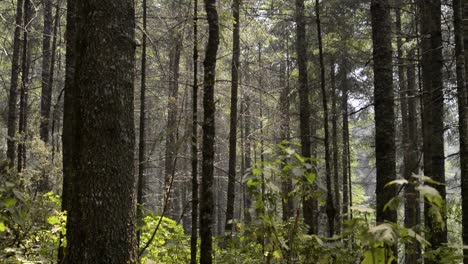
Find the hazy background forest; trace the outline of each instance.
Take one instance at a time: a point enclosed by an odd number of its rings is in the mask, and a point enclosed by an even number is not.
[[[468,225],[468,94],[466,78],[468,57],[468,1],[457,0],[179,0],[0,0],[0,231],[0,263],[408,263],[467,263]]]

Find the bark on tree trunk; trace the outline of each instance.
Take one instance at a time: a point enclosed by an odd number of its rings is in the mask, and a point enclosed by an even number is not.
[[[7,141],[7,158],[9,163],[9,167],[13,169],[16,156],[15,153],[15,143],[17,114],[17,103],[18,83],[18,79],[20,71],[20,55],[21,41],[20,37],[22,29],[23,13],[23,0],[17,0],[16,12],[15,19],[15,27],[13,41],[12,64],[10,82],[8,105],[8,127],[7,132],[8,136]]]
[[[147,1],[143,0],[142,4],[143,12],[143,29],[142,44],[141,67],[141,77],[140,100],[139,140],[138,157],[138,170],[137,193],[137,217],[136,215],[137,222],[137,245],[140,246],[141,231],[138,227],[142,227],[144,224],[143,208],[145,207],[143,196],[144,189],[146,185],[144,174],[146,165],[146,155],[145,151],[146,137],[146,93],[146,72],[147,50]]]
[[[44,0],[43,5],[44,20],[43,23],[43,32],[42,55],[42,80],[41,103],[41,107],[40,111],[41,115],[40,126],[40,138],[47,144],[49,140],[49,123],[51,106],[52,88],[50,81],[51,69],[51,57],[52,53],[51,46],[51,39],[53,31],[52,0]]]
[[[459,123],[460,162],[461,177],[462,207],[462,236],[464,245],[468,244],[468,98],[468,93],[466,79],[466,72],[467,74],[466,64],[468,60],[468,54],[465,50],[465,42],[468,42],[468,34],[464,34],[467,30],[468,22],[463,23],[466,18],[468,17],[463,15],[465,10],[468,14],[468,3],[462,4],[467,1],[453,0],[454,23],[455,39],[456,64],[457,82],[458,105]],[[464,249],[464,255],[468,255],[468,249]],[[468,264],[468,259],[464,257],[464,263]]]
[[[423,141],[424,163],[424,174],[431,177],[435,181],[445,184],[444,151],[444,145],[443,102],[444,98],[443,93],[442,66],[443,66],[442,47],[441,24],[441,4],[440,0],[431,1],[425,0],[419,1],[421,33],[422,38],[421,43],[423,88],[424,90],[423,99]],[[426,203],[425,210],[425,222],[429,235],[428,240],[431,244],[430,249],[437,249],[443,243],[447,241],[447,232],[437,227],[437,225],[429,214],[430,208]],[[444,201],[446,196],[445,185],[434,185],[433,187],[437,189]],[[446,216],[443,214],[443,221],[446,222]]]
[[[396,223],[397,219],[396,211],[390,210],[384,210],[384,206],[396,195],[396,187],[384,187],[389,182],[396,179],[395,146],[395,123],[393,82],[392,51],[391,40],[392,36],[391,29],[390,4],[388,0],[371,0],[371,7],[372,32],[373,48],[374,74],[374,97],[375,119],[375,142],[377,183],[376,184],[376,198],[377,202],[376,219],[377,223],[381,223],[388,221]],[[398,256],[397,248],[393,246],[394,256]]]
[[[343,181],[342,185],[343,199],[343,204],[342,208],[343,220],[351,219],[349,207],[350,207],[350,196],[352,195],[350,191],[350,184],[348,181],[348,174],[349,170],[348,165],[349,152],[348,151],[349,147],[348,118],[348,89],[347,68],[346,58],[341,61],[340,73],[342,96],[341,100],[342,122],[342,140],[343,144],[342,159],[342,173]]]
[[[319,47],[320,77],[320,82],[322,97],[322,104],[324,115],[323,119],[324,127],[324,137],[325,159],[325,171],[327,191],[326,206],[326,210],[328,222],[328,228],[329,236],[332,237],[335,232],[335,216],[336,212],[334,207],[331,170],[330,161],[331,163],[329,132],[329,117],[328,104],[325,80],[325,67],[323,51],[322,38],[320,15],[320,9],[319,0],[315,0],[315,7],[316,19],[318,42]]]
[[[198,1],[194,0],[193,7],[193,75],[192,98],[192,120],[191,151],[192,188],[192,213],[191,244],[191,255],[190,264],[197,264],[197,250],[198,228],[198,178]]]
[[[330,72],[331,87],[332,97],[332,133],[333,155],[333,181],[334,189],[335,213],[335,226],[336,234],[341,234],[341,212],[340,199],[339,168],[339,163],[338,158],[339,154],[338,141],[338,121],[337,102],[337,98],[335,70],[335,64],[334,59],[331,63]]]
[[[204,88],[203,101],[204,117],[203,121],[202,166],[202,174],[200,214],[200,236],[201,240],[200,255],[200,263],[207,264],[212,264],[212,232],[214,217],[213,181],[214,177],[213,173],[215,134],[215,111],[214,92],[216,69],[216,60],[219,43],[219,34],[218,15],[216,5],[216,0],[204,0],[208,23],[208,28],[209,34],[206,48],[204,64]]]
[[[135,20],[133,0],[85,0],[77,3],[76,44],[75,53],[76,63],[74,84],[71,89],[74,101],[72,106],[75,113],[70,116],[75,131],[67,130],[65,136],[72,141],[72,148],[73,163],[71,167],[80,178],[72,177],[73,195],[68,217],[67,236],[67,249],[66,263],[137,263],[135,227],[135,195],[134,154],[135,140],[133,112],[133,86],[135,55]]]
[[[233,25],[233,52],[231,66],[231,96],[230,119],[229,146],[228,184],[227,195],[226,222],[225,227],[225,231],[231,233],[232,231],[232,224],[234,213],[235,189],[236,168],[237,128],[237,112],[238,94],[239,74],[240,52],[240,21],[239,17],[240,5],[240,0],[234,0],[232,6],[232,12],[234,20]]]
[[[307,67],[308,55],[307,57],[306,36],[306,25],[304,17],[304,0],[296,0],[295,4],[296,36],[296,45],[297,61],[299,73],[299,98],[300,130],[301,150],[301,154],[309,163],[311,156],[310,129],[310,112],[309,91]],[[316,233],[315,218],[316,204],[312,198],[303,198],[303,210],[304,220],[308,227],[308,233],[311,234]]]

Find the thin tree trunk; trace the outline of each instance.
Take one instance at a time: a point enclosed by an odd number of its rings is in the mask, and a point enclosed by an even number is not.
[[[299,100],[300,130],[301,150],[301,154],[309,163],[311,156],[310,129],[310,110],[309,91],[307,67],[308,58],[307,54],[306,37],[306,25],[304,17],[304,0],[296,0],[295,4],[296,36],[296,44],[297,62],[299,73]],[[313,198],[303,198],[303,211],[305,224],[308,224],[308,233],[311,234],[316,233],[315,218],[316,204]]]
[[[24,15],[23,26],[24,30],[23,35],[22,67],[22,84],[20,92],[19,124],[19,129],[18,131],[21,137],[21,141],[18,145],[18,159],[17,170],[20,174],[25,167],[26,161],[26,148],[25,142],[27,138],[27,114],[28,96],[28,92],[29,72],[31,59],[30,56],[31,45],[28,38],[29,38],[28,34],[31,12],[32,14],[32,8],[30,5],[30,0],[26,0],[24,3]]]
[[[53,32],[52,2],[52,0],[44,0],[43,5],[44,20],[43,21],[43,32],[42,55],[42,82],[41,103],[41,107],[40,111],[41,115],[40,126],[40,138],[47,144],[49,140],[49,123],[51,106],[52,88],[50,81],[51,69],[51,57],[52,53],[51,46],[51,39]]]
[[[289,66],[289,44],[288,37],[286,37],[286,61],[281,64],[280,74],[280,85],[282,88],[280,96],[280,104],[281,122],[280,124],[281,142],[290,142],[290,101]],[[294,216],[294,202],[293,198],[289,195],[293,190],[292,179],[288,177],[282,181],[282,188],[283,192],[282,203],[283,216],[282,218],[283,222],[287,222],[290,218]],[[286,164],[289,161],[287,160],[282,161]]]
[[[200,256],[200,263],[207,264],[212,264],[212,232],[214,216],[213,181],[214,177],[213,173],[215,134],[215,111],[214,92],[216,69],[216,60],[219,43],[219,34],[218,15],[216,7],[216,0],[204,0],[208,23],[208,29],[209,33],[204,62],[204,91],[203,100],[204,118],[203,122],[202,165],[202,183],[200,211],[200,235],[201,239]]]
[[[338,158],[339,154],[338,143],[338,123],[337,100],[336,82],[335,71],[335,61],[331,61],[330,74],[332,97],[332,133],[333,155],[333,171],[334,189],[335,213],[335,218],[336,234],[341,234],[341,212],[340,199],[339,168],[339,163]]]
[[[322,38],[320,15],[320,11],[319,0],[315,0],[315,5],[316,19],[318,42],[319,47],[320,81],[322,96],[322,105],[324,113],[324,136],[325,158],[325,171],[327,191],[326,206],[326,210],[328,221],[328,226],[329,236],[332,237],[335,232],[335,216],[336,212],[334,207],[333,194],[331,174],[331,168],[330,164],[331,158],[330,152],[329,119],[328,103],[326,90],[325,77],[325,68],[323,51]]]
[[[231,66],[231,96],[230,119],[229,148],[228,182],[227,197],[226,220],[225,231],[231,233],[232,231],[232,224],[234,213],[235,189],[236,168],[237,128],[237,112],[238,94],[239,74],[240,52],[240,21],[239,17],[240,5],[240,0],[234,0],[232,6],[232,12],[234,20],[233,23],[233,52]]]
[[[66,263],[137,263],[135,224],[135,194],[134,153],[135,147],[133,86],[135,55],[135,14],[132,0],[84,0],[77,3],[76,46],[76,61],[74,94],[80,96],[74,98],[73,109],[76,113],[72,114],[75,131],[67,130],[67,139],[72,139],[74,148],[70,150],[73,154],[73,168],[79,177],[73,177],[72,185],[74,189],[71,206],[68,216],[70,223],[67,227],[67,249]]]
[[[245,156],[245,160],[244,162],[245,166],[244,173],[250,172],[251,168],[251,164],[252,160],[251,155],[251,134],[250,127],[251,123],[250,102],[250,97],[247,93],[245,96],[244,122],[245,130],[244,136],[245,150],[244,149]],[[244,189],[244,211],[245,223],[249,223],[252,221],[252,217],[250,211],[252,203],[248,192],[248,188],[245,184]]]
[[[142,4],[143,12],[143,29],[142,44],[141,67],[141,77],[140,100],[140,118],[139,122],[140,126],[139,131],[138,166],[137,209],[137,221],[138,227],[142,227],[144,223],[143,209],[145,205],[143,199],[143,192],[146,185],[144,175],[146,164],[146,155],[145,151],[146,137],[145,129],[146,131],[146,73],[147,51],[147,1],[143,0]],[[140,246],[141,233],[141,229],[137,228],[137,245]]]
[[[377,179],[376,188],[376,196],[377,202],[376,219],[377,223],[382,223],[388,221],[396,223],[397,219],[396,211],[390,210],[384,210],[384,206],[397,194],[395,187],[386,187],[386,184],[396,179],[396,172],[395,131],[395,123],[393,81],[392,50],[391,41],[392,35],[392,31],[390,12],[390,4],[388,0],[371,0],[371,7],[372,32],[373,50],[374,72],[374,97],[375,119],[375,141],[376,163],[376,175]],[[397,247],[393,246],[393,255],[398,256]]]
[[[176,35],[173,40],[173,48],[169,54],[170,60],[170,77],[168,93],[167,114],[168,117],[167,122],[166,138],[165,161],[165,189],[168,196],[169,194],[168,216],[173,219],[177,219],[177,214],[174,207],[176,198],[173,190],[169,190],[171,179],[171,177],[175,177],[176,171],[176,159],[178,146],[177,137],[177,132],[178,128],[177,115],[178,100],[180,59],[182,46],[182,38],[179,33],[175,33]]]
[[[342,122],[342,140],[343,144],[342,159],[342,177],[343,181],[342,185],[343,199],[343,204],[342,208],[343,220],[350,220],[350,198],[351,194],[350,189],[350,182],[348,182],[348,160],[349,156],[348,147],[349,142],[348,125],[348,85],[346,64],[346,60],[343,59],[340,67],[342,96],[341,100]]]
[[[21,42],[20,35],[22,30],[23,6],[23,0],[17,0],[16,13],[16,17],[14,34],[13,41],[12,66],[11,71],[10,84],[8,104],[8,127],[7,132],[8,136],[7,141],[7,157],[9,164],[10,168],[13,168],[16,156],[15,153],[15,144],[17,113],[17,103],[18,79],[20,71],[20,54]]]
[[[194,0],[193,7],[193,75],[192,98],[192,124],[191,147],[191,158],[192,180],[192,212],[191,247],[191,255],[190,264],[197,264],[197,257],[198,211],[198,139],[198,69],[198,1]]]

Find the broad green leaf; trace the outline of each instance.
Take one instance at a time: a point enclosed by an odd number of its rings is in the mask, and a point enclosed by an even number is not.
[[[401,203],[402,198],[398,196],[391,198],[390,201],[386,203],[383,209],[383,211],[386,211],[388,209],[393,210],[397,210]]]
[[[426,185],[420,185],[416,187],[416,190],[419,191],[421,197],[425,198],[430,202],[438,206],[438,207],[442,207],[443,205],[443,200],[439,192],[434,188],[430,186]]]
[[[4,232],[6,229],[6,227],[4,223],[0,221],[0,232]]]
[[[364,258],[362,262],[362,264],[381,264],[385,263],[385,249],[383,248],[373,248],[372,250],[368,250],[364,252]]]
[[[444,185],[441,183],[436,181],[429,177],[422,174],[421,175],[413,174],[412,177],[420,180],[426,183],[437,185]]]
[[[261,175],[261,170],[258,168],[253,168],[252,170],[252,174],[255,175]]]
[[[55,225],[60,224],[60,218],[57,216],[50,216],[47,220],[48,223],[52,225]]]

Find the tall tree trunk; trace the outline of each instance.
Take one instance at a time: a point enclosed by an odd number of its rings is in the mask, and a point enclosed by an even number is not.
[[[145,152],[146,136],[146,76],[147,48],[147,1],[143,0],[142,4],[143,12],[143,29],[142,44],[141,67],[141,77],[140,100],[140,109],[139,132],[138,165],[137,199],[137,241],[137,245],[140,245],[141,231],[138,227],[142,227],[144,223],[143,209],[145,205],[143,199],[143,192],[146,185],[144,175],[146,164],[146,154]]]
[[[289,51],[289,43],[287,35],[286,37],[286,43],[285,47],[286,51],[286,61],[283,63],[281,63],[280,74],[280,85],[282,88],[280,96],[280,112],[281,116],[280,131],[281,135],[280,136],[281,142],[290,142],[290,85],[289,80],[290,76]],[[282,212],[283,210],[282,220],[285,222],[294,216],[294,202],[293,198],[289,195],[293,190],[292,179],[288,177],[288,178],[283,179],[282,184],[283,197],[282,198]],[[289,160],[284,160],[285,165]]]
[[[192,180],[192,214],[191,245],[191,255],[190,264],[196,264],[197,253],[198,225],[198,153],[198,0],[194,0],[193,7],[193,75],[192,98],[192,124],[191,147],[191,158]]]
[[[352,194],[350,191],[350,182],[348,182],[348,174],[349,170],[348,166],[349,160],[349,148],[348,143],[349,145],[348,110],[348,91],[347,66],[346,59],[342,59],[340,73],[342,95],[341,100],[342,122],[342,143],[343,147],[342,154],[342,177],[343,181],[342,185],[343,199],[343,204],[342,208],[343,220],[347,220],[350,219],[350,197]]]
[[[200,235],[201,239],[200,256],[200,263],[207,264],[212,264],[212,232],[214,216],[213,181],[214,177],[213,173],[214,157],[215,131],[215,111],[214,92],[216,69],[216,59],[219,43],[219,34],[218,15],[216,7],[216,0],[204,0],[208,23],[208,28],[209,32],[208,41],[206,48],[204,64],[204,89],[203,100],[204,118],[202,128],[203,128],[202,159],[202,174],[200,214]]]
[[[459,130],[461,182],[462,188],[462,236],[464,245],[468,244],[468,111],[468,93],[466,79],[466,64],[468,60],[468,53],[465,52],[465,41],[468,42],[468,34],[463,34],[468,32],[465,26],[468,26],[468,21],[464,26],[463,21],[467,16],[463,16],[463,11],[466,11],[468,16],[468,2],[465,5],[465,9],[462,3],[467,1],[453,0],[454,23],[455,37],[456,66],[457,78],[458,109],[459,119]],[[468,249],[464,249],[464,255],[468,255]],[[468,258],[464,258],[464,263],[468,264]]]
[[[137,263],[135,227],[135,200],[134,151],[135,143],[133,110],[133,85],[135,54],[135,14],[132,0],[85,0],[77,3],[76,46],[76,59],[75,80],[72,94],[78,95],[72,106],[75,113],[71,116],[75,131],[67,130],[66,138],[73,141],[71,152],[74,159],[72,167],[79,178],[73,177],[73,195],[68,217],[70,222],[67,228],[67,249],[66,263]]]
[[[339,168],[339,163],[338,158],[339,154],[338,143],[338,123],[337,100],[336,82],[335,71],[335,62],[333,61],[331,62],[330,73],[331,86],[332,98],[332,133],[333,155],[333,181],[334,189],[335,213],[335,219],[336,233],[339,234],[341,233],[341,214],[340,199]]]
[[[52,52],[51,49],[51,40],[53,28],[52,5],[52,0],[44,0],[43,5],[44,20],[43,21],[43,31],[42,54],[42,82],[41,103],[41,107],[40,114],[41,112],[40,129],[40,136],[43,141],[47,143],[49,140],[49,123],[51,106],[52,88],[50,81],[51,59]]]
[[[371,7],[372,32],[373,48],[374,74],[374,97],[375,119],[375,141],[376,163],[376,196],[377,202],[376,219],[377,223],[382,223],[388,221],[396,223],[397,219],[396,211],[390,210],[384,210],[384,206],[397,194],[395,187],[385,187],[386,184],[396,179],[395,147],[394,98],[393,85],[392,48],[391,38],[392,40],[392,29],[390,13],[390,4],[388,0],[371,0]],[[399,256],[395,245],[393,251],[394,256]]]
[[[311,156],[310,129],[310,112],[309,91],[307,67],[308,58],[307,54],[306,37],[306,25],[304,17],[304,0],[296,0],[295,4],[296,36],[296,45],[297,61],[299,73],[299,98],[300,130],[301,150],[301,154],[309,163]],[[316,233],[315,221],[314,220],[315,216],[314,212],[316,209],[314,199],[310,198],[303,198],[303,208],[304,220],[308,227],[308,233],[311,234]]]
[[[244,103],[245,103],[244,116],[244,130],[245,128],[244,137],[244,146],[245,144],[244,151],[245,155],[244,164],[244,173],[250,172],[251,168],[252,157],[251,152],[251,128],[250,130],[251,122],[251,117],[250,106],[251,102],[249,94],[245,94]],[[252,203],[249,194],[247,186],[245,184],[244,189],[244,211],[245,223],[249,223],[252,221],[252,217],[250,211]]]
[[[325,68],[323,51],[322,38],[320,15],[320,11],[319,0],[315,0],[315,4],[316,20],[318,41],[319,47],[320,81],[322,96],[322,105],[324,113],[324,136],[325,158],[325,171],[327,191],[326,206],[326,210],[328,221],[328,226],[329,236],[332,237],[335,232],[335,214],[336,214],[334,205],[330,163],[331,159],[330,151],[329,128],[329,119],[328,104],[326,88],[325,79]]]
[[[227,197],[226,222],[225,231],[230,233],[232,230],[232,224],[234,213],[235,189],[236,168],[237,128],[237,112],[238,94],[239,74],[240,52],[240,21],[239,17],[240,5],[240,0],[234,0],[232,6],[232,12],[234,20],[233,23],[233,52],[231,66],[231,96],[230,119],[229,146],[228,184]]]
[[[10,84],[8,104],[8,127],[7,132],[8,136],[7,141],[7,157],[9,164],[10,168],[14,168],[15,154],[15,139],[16,134],[17,106],[17,101],[18,79],[20,71],[20,54],[21,42],[20,35],[22,30],[23,6],[23,0],[17,0],[16,12],[15,19],[15,27],[13,41],[12,66],[11,71]]]
[[[396,16],[397,51],[398,69],[398,80],[400,103],[400,107],[402,119],[402,123],[401,127],[402,131],[403,165],[403,177],[411,183],[406,186],[405,191],[405,216],[404,223],[406,228],[412,228],[417,227],[419,215],[418,205],[419,203],[414,184],[415,180],[411,175],[418,172],[417,147],[416,114],[415,93],[415,81],[414,54],[414,50],[409,50],[406,60],[403,56],[403,48],[401,16],[401,10],[403,6],[402,0],[399,0],[396,4],[395,16]],[[417,244],[413,245],[405,244],[405,260],[407,264],[416,263],[419,258],[420,250]]]
[[[63,134],[62,138],[63,152],[63,176],[62,199],[62,211],[70,211],[72,203],[75,199],[76,188],[74,185],[77,169],[76,158],[77,154],[75,151],[77,142],[74,133],[77,129],[78,116],[76,98],[78,98],[78,91],[75,87],[74,81],[75,73],[75,63],[76,61],[75,48],[77,5],[74,0],[67,0],[67,19],[65,38],[66,42],[65,75],[64,101],[63,124]],[[59,242],[58,263],[64,263],[65,257],[63,244],[61,239]],[[76,225],[75,221],[78,219],[69,215],[66,227],[68,231],[72,226]]]
[[[178,116],[178,103],[179,77],[180,61],[182,45],[182,37],[179,33],[175,33],[172,45],[172,49],[169,55],[170,59],[170,76],[168,93],[167,114],[166,146],[165,153],[165,187],[166,195],[169,195],[168,216],[176,220],[177,216],[177,213],[174,206],[176,202],[173,187],[175,180],[170,178],[175,177],[176,171],[176,165],[178,145],[177,139],[178,129],[177,114]]]
[[[32,0],[25,0],[23,8],[24,12],[23,29],[24,27],[23,38],[22,65],[22,83],[20,92],[19,125],[19,129],[18,131],[21,137],[21,141],[18,145],[18,159],[17,170],[20,174],[25,167],[26,161],[26,146],[25,142],[27,138],[27,117],[28,95],[28,91],[29,73],[31,58],[30,54],[31,48],[31,44],[29,41],[29,26],[32,9],[30,2]]]
[[[424,91],[423,98],[423,140],[424,162],[424,174],[431,177],[435,181],[445,184],[444,151],[444,145],[443,102],[444,98],[443,93],[442,68],[443,64],[442,49],[441,22],[441,4],[440,0],[431,1],[425,0],[420,2],[420,19],[422,41],[421,42],[422,64],[423,86]],[[428,239],[431,244],[430,249],[436,249],[440,247],[442,243],[447,242],[447,233],[445,229],[441,229],[429,214],[430,208],[426,203],[425,210],[425,220],[429,236]],[[446,196],[445,185],[434,185],[433,187],[437,189],[444,201]],[[443,221],[446,222],[446,217],[443,213]]]

